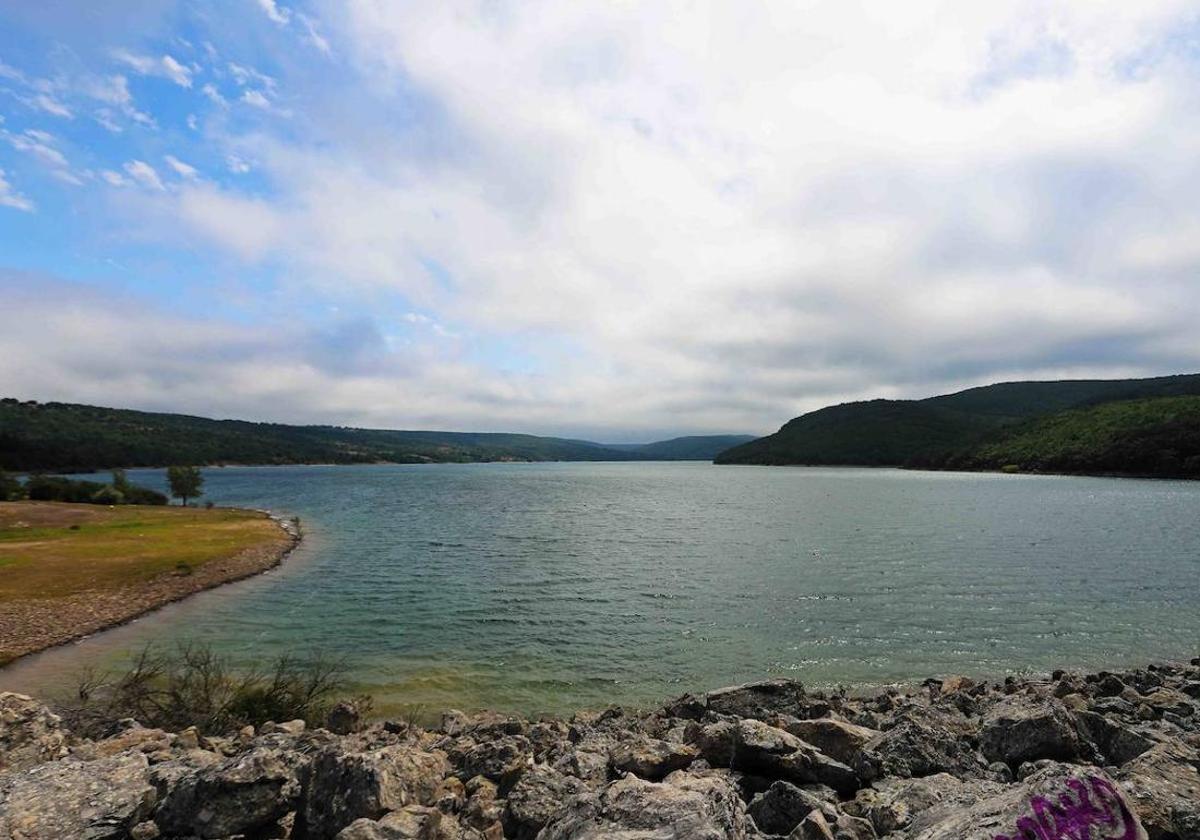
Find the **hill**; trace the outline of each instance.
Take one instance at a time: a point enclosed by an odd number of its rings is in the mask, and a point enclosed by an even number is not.
[[[754,440],[753,435],[712,435],[710,436],[686,436],[645,444],[603,444],[604,447],[635,453],[647,460],[699,460],[710,461],[720,453],[732,447]]]
[[[993,461],[977,454],[987,444],[1006,440],[1032,420],[1082,408],[1134,401],[1200,395],[1200,374],[1128,380],[1087,380],[1001,383],[919,400],[876,400],[831,406],[793,419],[774,434],[720,453],[715,462],[723,464],[834,464],[878,466],[937,465],[964,467],[975,462],[981,468]],[[1129,441],[1149,428],[1145,425],[1127,430]],[[1088,415],[1078,422],[1098,421],[1098,415]]]
[[[505,461],[603,461],[702,458],[706,460],[742,437],[687,438],[616,448],[586,441],[521,434],[358,429],[334,426],[298,426],[209,418],[52,402],[48,403],[2,399],[0,403],[0,468],[15,471],[50,470],[80,472],[106,468],[156,466],[177,463],[191,464],[402,463]]]
[[[913,463],[918,466],[952,469],[980,469],[1064,473],[1101,473],[1200,478],[1200,396],[1186,396],[1112,402],[1056,413],[1005,429],[1001,434],[973,447]]]

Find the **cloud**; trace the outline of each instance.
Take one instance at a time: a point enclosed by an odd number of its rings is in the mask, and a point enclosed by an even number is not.
[[[68,119],[73,117],[71,110],[65,105],[51,95],[43,93],[33,97],[32,102],[39,109],[56,116]]]
[[[285,7],[280,6],[273,0],[257,0],[258,5],[271,21],[282,26],[286,26],[290,22],[291,16],[291,10]]]
[[[167,53],[157,58],[133,53],[124,49],[117,49],[112,52],[113,58],[143,76],[154,76],[167,79],[179,86],[185,88],[192,88],[192,70]]]
[[[339,314],[268,349],[255,344],[237,378],[213,364],[181,391],[196,402],[205,388],[244,416],[382,418],[390,425],[505,426],[566,432],[584,416],[592,428],[765,432],[799,412],[837,401],[882,395],[920,396],[997,379],[1152,374],[1200,368],[1199,248],[1200,67],[1194,3],[1175,0],[1136,5],[1112,0],[1006,0],[991,4],[807,4],[802,7],[666,0],[658,4],[507,2],[467,4],[351,0],[336,24],[339,60],[313,69],[235,40],[206,52],[210,83],[192,82],[209,101],[269,108],[283,90],[299,118],[287,122],[233,108],[205,119],[204,151],[174,142],[180,158],[221,161],[233,175],[124,193],[114,205],[150,243],[202,250],[221,276],[273,279],[280,296]],[[128,133],[120,161],[162,160],[164,149]],[[173,379],[115,362],[112,375],[169,389]],[[271,4],[294,37],[307,33],[302,13]],[[148,385],[137,390],[140,400],[161,400]],[[62,377],[90,394],[85,376]]]
[[[188,180],[196,180],[199,176],[198,170],[194,167],[180,160],[172,155],[165,155],[164,159],[172,169],[181,177]]]
[[[124,163],[124,170],[134,181],[148,188],[158,191],[164,191],[165,188],[156,170],[149,164],[140,160],[132,160]]]
[[[0,168],[0,206],[27,212],[33,212],[36,208],[32,201],[17,191],[7,179],[5,171]]]
[[[5,130],[0,130],[0,135],[7,139],[14,149],[31,155],[47,167],[54,169],[65,169],[69,167],[69,162],[60,150],[55,145],[57,141],[55,137],[47,132],[34,129],[28,129],[20,134],[13,134]]]
[[[152,117],[137,108],[128,86],[128,80],[124,75],[117,74],[108,76],[88,78],[82,86],[83,93],[91,98],[117,108],[119,112],[134,122],[147,127],[154,127],[155,123]],[[111,109],[103,108],[98,110],[94,116],[101,125],[111,132],[119,133],[122,129]]]
[[[312,18],[300,12],[298,16],[305,30],[304,41],[315,48],[322,53],[328,56],[332,54],[332,49],[328,41],[320,32],[316,21]]]

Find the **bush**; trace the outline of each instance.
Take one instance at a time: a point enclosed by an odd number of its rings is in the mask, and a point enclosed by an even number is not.
[[[21,499],[24,495],[24,490],[21,484],[16,478],[0,469],[0,501],[7,501]]]
[[[85,480],[74,480],[58,476],[38,476],[30,478],[25,488],[29,499],[39,501],[50,501],[76,503],[165,505],[168,501],[166,495],[150,489],[130,484],[120,476],[120,484],[107,485]]]
[[[185,644],[166,655],[149,646],[133,657],[127,669],[114,675],[87,670],[78,677],[77,696],[60,708],[72,729],[87,737],[99,737],[121,718],[133,718],[143,725],[177,731],[193,725],[209,735],[230,732],[246,725],[259,726],[268,720],[280,722],[299,718],[314,726],[321,725],[344,687],[344,669],[341,663],[322,656],[281,656],[267,669],[239,670],[207,645]]]

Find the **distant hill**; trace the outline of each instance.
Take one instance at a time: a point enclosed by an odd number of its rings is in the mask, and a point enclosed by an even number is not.
[[[0,399],[0,468],[15,471],[87,471],[106,468],[192,464],[401,463],[507,461],[606,461],[697,458],[709,460],[720,450],[748,438],[734,435],[679,439],[614,448],[593,442],[522,434],[377,430],[330,426],[300,426],[207,418],[62,403],[42,403]]]
[[[720,453],[732,447],[754,440],[753,435],[712,435],[710,436],[687,436],[646,444],[601,444],[605,447],[637,454],[646,460],[699,460],[710,461]]]
[[[1049,463],[1067,463],[1061,450],[1052,450],[1050,426],[1029,425],[1035,420],[1091,407],[1183,396],[1200,396],[1200,374],[1140,379],[1002,383],[922,400],[876,400],[838,405],[805,414],[788,422],[778,432],[720,453],[715,460],[722,464],[804,464],[986,468],[1030,464],[1028,468],[1050,470]],[[1085,432],[1080,424],[1108,422],[1131,425],[1111,434],[1134,447],[1133,441],[1150,435],[1153,424],[1147,420],[1144,412],[1079,413],[1068,426],[1093,444],[1086,455],[1077,451],[1076,462],[1106,462],[1119,456],[1100,444],[1100,433]],[[986,449],[1007,440],[1012,448],[1021,440],[1025,459],[1001,459],[1001,449]],[[1133,471],[1097,467],[1056,469],[1052,471]],[[1035,441],[1048,447],[1043,456],[1034,456]],[[1179,423],[1190,422],[1185,411]]]

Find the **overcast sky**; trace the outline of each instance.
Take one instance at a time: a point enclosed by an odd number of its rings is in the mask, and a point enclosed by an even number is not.
[[[291,422],[536,432],[630,441],[683,433],[772,431],[793,415],[834,402],[878,396],[919,397],[1003,379],[1146,375],[1200,370],[1200,9],[1193,0],[1042,0],[1038,2],[536,2],[206,0],[202,2],[0,0],[0,395]]]

